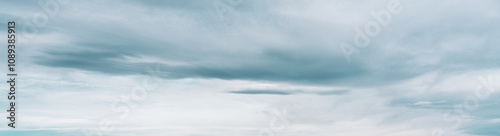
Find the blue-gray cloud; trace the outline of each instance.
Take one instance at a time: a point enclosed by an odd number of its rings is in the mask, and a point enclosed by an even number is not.
[[[230,91],[230,93],[241,94],[263,94],[280,95],[289,95],[294,93],[290,92],[283,91],[269,90],[241,90],[239,91]]]
[[[251,95],[260,94],[279,95],[285,95],[302,94],[307,94],[326,95],[342,95],[346,94],[350,92],[349,90],[340,90],[322,91],[312,91],[294,90],[240,90],[236,91],[229,91],[229,93],[240,94],[247,94]]]

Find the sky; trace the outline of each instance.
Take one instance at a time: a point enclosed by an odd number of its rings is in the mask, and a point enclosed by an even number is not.
[[[165,135],[174,136],[414,136],[500,136],[500,54],[500,1],[446,0],[382,0],[378,1],[356,0],[351,1],[331,0],[258,0],[214,0],[192,1],[157,0],[143,1],[126,0],[88,1],[60,0],[20,1],[0,1],[0,33],[7,35],[7,21],[16,21],[18,69],[17,120],[15,130],[7,126],[8,119],[0,119],[0,136],[151,136]],[[0,109],[8,110],[7,84],[3,83],[0,98]],[[7,56],[6,47],[0,55]],[[0,40],[6,46],[8,39]],[[4,76],[8,70],[0,70]]]

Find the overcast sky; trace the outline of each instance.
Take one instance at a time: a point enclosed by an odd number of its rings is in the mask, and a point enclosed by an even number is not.
[[[17,126],[14,130],[7,126],[7,119],[0,120],[0,135],[25,136],[83,136],[87,135],[120,136],[136,135],[147,136],[268,136],[264,133],[278,136],[451,136],[496,136],[500,135],[500,34],[500,2],[493,0],[440,0],[387,0],[375,1],[305,0],[299,1],[277,0],[206,0],[202,1],[174,0],[154,0],[146,2],[125,0],[93,1],[66,1],[41,0],[37,1],[2,1],[0,5],[0,33],[7,35],[7,21],[17,20],[19,77]],[[1,93],[0,106],[3,110],[8,108],[7,93]],[[103,123],[111,124],[111,129],[103,129]],[[2,84],[2,92],[6,92],[7,84]],[[6,56],[6,50],[2,50],[1,55]],[[4,37],[1,43],[7,43]]]

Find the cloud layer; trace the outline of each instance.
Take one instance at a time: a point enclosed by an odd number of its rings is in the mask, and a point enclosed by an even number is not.
[[[370,43],[353,55],[349,64],[339,45],[343,42],[354,45],[353,39],[358,35],[357,29],[364,30],[366,25],[377,20],[371,14],[387,10],[387,6],[392,0],[378,2],[362,1],[334,1],[324,0],[302,1],[234,1],[217,0],[213,1],[77,1],[59,2],[58,11],[48,17],[47,26],[37,27],[38,32],[22,31],[36,13],[45,13],[44,8],[33,1],[2,2],[0,10],[1,25],[12,18],[20,22],[20,66],[23,76],[20,113],[22,128],[16,132],[3,127],[0,134],[13,135],[82,135],[81,130],[96,130],[103,119],[113,119],[116,130],[107,135],[141,134],[146,135],[257,135],[260,130],[267,128],[272,117],[262,112],[268,106],[286,109],[290,125],[275,135],[305,136],[356,135],[430,135],[434,132],[444,132],[448,135],[468,136],[477,135],[500,135],[495,127],[499,127],[498,92],[494,91],[487,99],[477,99],[478,107],[473,110],[456,110],[469,96],[476,97],[475,89],[483,84],[479,77],[492,77],[495,82],[500,80],[498,48],[500,31],[500,3],[494,0],[478,1],[422,1],[400,0],[401,12],[392,16],[387,26],[381,26],[379,34],[370,38]],[[147,97],[135,106],[125,105],[132,109],[128,117],[121,121],[111,107],[125,96],[135,87],[143,85],[152,67],[162,72],[153,75],[162,81],[158,88],[149,90]],[[452,111],[447,118],[443,117],[448,111]],[[0,31],[5,33],[6,29],[1,26]]]

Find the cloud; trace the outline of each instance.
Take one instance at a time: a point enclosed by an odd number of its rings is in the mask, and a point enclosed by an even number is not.
[[[478,75],[493,75],[499,78],[499,36],[500,2],[492,0],[479,1],[412,1],[401,0],[405,9],[399,14],[394,14],[389,25],[381,28],[381,34],[371,38],[371,43],[354,55],[351,63],[347,63],[339,47],[340,42],[352,43],[356,34],[355,27],[363,30],[364,25],[374,20],[370,13],[386,8],[386,2],[317,0],[313,1],[244,1],[240,5],[234,6],[221,15],[217,13],[212,1],[122,1],[74,1],[61,7],[60,12],[27,43],[20,46],[20,61],[25,78],[35,81],[49,80],[64,83],[86,83],[115,87],[109,89],[36,83],[26,83],[23,103],[27,107],[22,118],[31,119],[28,129],[43,128],[64,129],[70,127],[93,128],[99,124],[102,111],[110,111],[105,107],[143,81],[142,77],[146,74],[145,67],[158,65],[161,71],[169,74],[157,75],[167,82],[157,91],[151,93],[142,108],[131,113],[130,121],[122,124],[131,128],[139,126],[149,129],[157,127],[172,128],[173,132],[166,132],[156,129],[147,134],[204,135],[219,135],[213,131],[229,132],[233,135],[251,135],[258,132],[260,128],[268,128],[267,117],[254,114],[270,103],[285,103],[296,106],[289,109],[295,123],[282,135],[427,135],[432,127],[446,128],[450,135],[499,135],[494,127],[498,126],[497,94],[481,102],[478,109],[468,114],[460,128],[450,129],[450,123],[443,119],[441,113],[463,103],[464,98],[473,94],[476,85],[481,83],[477,80]],[[31,19],[37,10],[43,12],[36,2],[25,1],[21,2],[6,1],[1,3],[0,16],[4,21],[16,17],[20,22]],[[78,110],[66,110],[78,104]],[[72,125],[60,125],[70,119]],[[11,131],[0,133],[12,135]],[[129,134],[139,131],[131,129]],[[59,135],[70,135],[63,132]],[[3,26],[0,31],[7,30]]]
[[[264,94],[281,95],[288,95],[292,94],[292,93],[284,91],[268,90],[241,90],[239,91],[232,91],[229,93],[242,94]]]
[[[413,12],[411,7],[429,4],[424,2],[407,5],[409,11],[404,15],[394,15],[391,26],[402,30],[383,29],[383,33],[374,39],[369,46],[356,56],[352,64],[347,64],[337,44],[342,41],[351,42],[353,36],[346,36],[336,32],[345,32],[349,35],[355,26],[339,23],[347,20],[336,20],[332,19],[304,21],[300,13],[290,14],[285,7],[256,7],[257,5],[274,4],[286,4],[293,7],[312,7],[322,5],[324,1],[312,2],[302,5],[283,1],[262,3],[246,1],[232,12],[251,18],[250,22],[233,25],[224,30],[213,26],[222,26],[210,2],[195,3],[191,2],[127,2],[118,4],[139,10],[133,13],[122,8],[111,8],[96,6],[91,9],[114,15],[111,19],[103,14],[79,8],[75,9],[66,9],[75,13],[94,17],[84,19],[70,16],[70,14],[61,13],[64,18],[54,21],[55,27],[67,31],[71,44],[62,48],[41,50],[45,54],[34,56],[36,64],[52,67],[64,67],[113,74],[141,74],[133,69],[143,65],[160,64],[164,68],[174,74],[168,78],[215,78],[219,79],[273,81],[307,84],[330,84],[348,86],[376,86],[385,85],[412,78],[433,71],[453,72],[479,68],[485,69],[500,66],[493,61],[484,64],[482,60],[493,60],[496,53],[491,50],[499,41],[489,38],[481,33],[495,34],[499,33],[491,29],[481,29],[480,25],[456,24],[450,27],[443,25],[453,23],[453,19],[438,19],[442,14],[425,16]],[[144,63],[120,59],[106,60],[103,55],[102,62],[92,62],[94,58],[77,58],[83,54],[90,55],[103,52],[116,53],[142,58],[153,58],[158,61]],[[402,20],[410,17],[409,15],[419,16],[422,22],[406,23]],[[54,52],[72,52],[75,56],[64,55],[68,58],[58,58]],[[82,22],[87,22],[81,27],[71,27],[71,24]],[[165,62],[180,62],[185,65],[170,65]],[[396,38],[387,36],[399,33],[406,33]],[[474,20],[480,18],[470,14],[465,16]],[[455,10],[442,13],[456,16]],[[241,21],[248,20],[243,18],[233,18],[228,20]],[[258,9],[269,12],[269,15],[262,15]],[[336,9],[326,10],[321,12],[336,13]],[[85,49],[89,51],[76,51],[73,47]],[[72,61],[89,66],[72,65]],[[320,18],[324,19],[322,14],[315,14]],[[470,11],[479,13],[488,11]],[[335,37],[323,37],[330,34]],[[448,22],[436,24],[431,22]],[[214,15],[207,17],[208,12]],[[360,13],[352,16],[363,16]],[[474,21],[474,24],[485,23]],[[476,3],[470,6],[480,6]],[[130,21],[131,17],[138,18]],[[325,31],[320,28],[333,30]],[[198,9],[192,7],[206,7]],[[460,4],[451,6],[460,7]],[[481,46],[472,46],[477,43]],[[289,16],[281,16],[285,13]]]
[[[309,91],[293,90],[286,90],[282,91],[276,90],[239,90],[237,91],[231,91],[228,93],[241,94],[248,94],[252,95],[256,94],[260,94],[279,95],[283,95],[302,94],[308,94],[325,95],[341,95],[351,92],[348,90],[341,90],[323,91],[317,91],[313,92]]]

